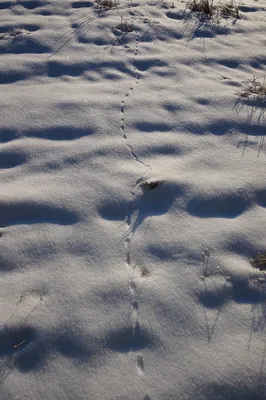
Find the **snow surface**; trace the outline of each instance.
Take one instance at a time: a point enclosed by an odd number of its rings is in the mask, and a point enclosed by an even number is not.
[[[64,400],[136,400],[261,400],[266,398],[265,363],[266,286],[263,273],[250,264],[250,259],[265,251],[265,98],[245,97],[246,82],[256,78],[263,84],[266,71],[265,44],[266,2],[248,0],[238,3],[240,19],[230,16],[217,21],[204,19],[179,0],[120,1],[117,7],[100,7],[95,1],[67,0],[0,0],[0,52],[1,113],[0,126],[0,172],[1,180],[0,213],[1,324],[0,331],[0,395],[2,400]]]

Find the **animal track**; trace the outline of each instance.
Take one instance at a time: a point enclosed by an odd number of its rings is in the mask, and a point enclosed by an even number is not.
[[[139,375],[143,375],[144,373],[144,359],[142,355],[138,355],[137,358],[137,370]]]
[[[130,281],[129,288],[130,286],[130,291],[132,296],[135,295],[136,295],[137,291],[136,283],[134,281]]]
[[[138,301],[137,300],[133,300],[132,305],[133,310],[136,312],[138,311],[138,306],[139,308],[138,304]]]
[[[136,283],[132,280],[134,278],[131,278],[130,283],[130,291],[132,299],[132,311],[131,315],[133,330],[133,334],[135,335],[136,328],[138,324],[138,313],[139,309],[138,296],[138,292]],[[135,265],[133,268],[133,272],[135,269]]]
[[[122,137],[125,141],[130,153],[131,157],[137,162],[151,169],[151,167],[141,160],[138,156],[129,142],[128,139],[126,132],[125,123],[125,115],[126,101],[130,96],[134,89],[137,84],[138,86],[139,82],[139,76],[138,71],[135,65],[135,61],[133,58],[133,69],[135,76],[135,86],[132,86],[131,86],[127,92],[124,97],[124,100],[121,101],[120,108],[120,128]],[[136,58],[138,54],[139,36],[137,32],[138,31],[135,31],[136,39],[135,38],[135,43],[134,58]]]
[[[226,276],[224,272],[218,267],[214,268],[210,265],[210,251],[207,249],[205,249],[202,254],[203,264],[203,269],[202,273],[201,278],[203,282],[204,286],[203,290],[198,294],[199,301],[204,308],[205,321],[207,334],[207,338],[208,342],[210,342],[214,333],[217,323],[223,307],[225,303],[230,295],[230,277]],[[212,318],[210,315],[211,312]]]
[[[131,239],[134,233],[132,230],[132,216],[134,208],[134,205],[137,199],[134,192],[131,193],[133,198],[126,217],[126,221],[128,228],[124,242],[125,250],[125,264],[130,268],[129,277],[131,274],[129,285],[132,301],[131,305],[132,309],[131,315],[132,323],[131,331],[125,331],[123,335],[121,335],[121,344],[119,344],[119,349],[122,345],[121,351],[125,347],[131,350],[136,347],[145,347],[145,342],[149,340],[142,333],[138,320],[139,303],[138,302],[138,292],[136,284],[133,280],[133,276],[135,271],[136,265],[131,268]],[[139,83],[139,76],[138,71],[135,65],[135,59],[138,55],[139,35],[135,29],[135,45],[133,62],[133,69],[135,77],[135,85],[130,87],[120,105],[120,124],[121,136],[125,142],[131,156],[135,161],[151,169],[151,167],[140,160],[129,141],[126,133],[125,122],[125,112],[127,101],[134,89]],[[137,356],[137,367],[139,374],[143,374],[144,368],[144,361],[142,356]],[[132,20],[132,13],[131,9],[132,5],[132,1],[129,1],[128,6],[130,15]],[[113,344],[112,346],[118,347],[118,344],[114,343],[117,340],[110,340]],[[133,24],[129,25],[133,27]]]
[[[130,246],[131,244],[130,239],[128,236],[125,240],[125,261],[128,266],[130,266],[131,262],[131,251]]]
[[[128,351],[139,350],[147,347],[152,344],[152,338],[140,327],[139,318],[139,297],[144,285],[150,274],[149,269],[145,266],[140,266],[132,262],[132,239],[137,229],[143,221],[146,215],[145,202],[146,198],[143,200],[146,193],[157,188],[161,182],[148,180],[142,176],[136,182],[135,187],[131,192],[132,198],[125,221],[127,225],[127,230],[124,241],[125,251],[125,263],[129,271],[129,288],[131,296],[131,329],[127,329],[122,332],[118,333],[109,340],[109,347],[121,351]],[[135,13],[132,10],[133,5],[132,0],[128,0],[128,5],[129,13],[132,21],[128,24],[135,33],[135,45],[132,63],[135,79],[135,84],[129,87],[120,104],[120,132],[132,159],[146,168],[151,171],[151,166],[140,159],[130,142],[126,130],[126,124],[125,113],[129,98],[134,90],[140,83],[139,71],[136,60],[139,52],[139,34],[134,26],[132,22],[135,17]],[[140,376],[144,374],[144,355],[138,354],[136,360],[137,371]],[[138,289],[136,279],[144,281]],[[150,396],[146,395],[144,400],[150,400]]]

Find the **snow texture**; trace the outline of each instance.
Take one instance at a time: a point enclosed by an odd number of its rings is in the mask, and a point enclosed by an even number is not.
[[[179,0],[97,0],[0,0],[0,108],[0,276],[0,396],[2,400],[214,400],[261,400],[266,398],[265,373],[266,278],[251,260],[265,253],[265,213],[266,209],[265,158],[266,63],[265,48],[266,2],[247,0],[225,4],[224,0],[216,3],[213,17],[194,10],[192,3]]]

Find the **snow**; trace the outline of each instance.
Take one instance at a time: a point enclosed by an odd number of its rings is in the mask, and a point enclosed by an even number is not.
[[[118,400],[261,400],[266,398],[265,373],[265,354],[266,290],[264,274],[250,260],[265,252],[265,93],[259,96],[248,91],[252,82],[259,82],[263,89],[266,68],[264,51],[266,7],[265,1],[245,0],[233,5],[239,8],[239,19],[232,16],[207,19],[189,9],[189,3],[178,0],[122,1],[115,7],[100,7],[95,1],[31,0],[1,1],[0,52],[1,115],[0,124],[0,298],[0,393],[3,400],[69,399]]]

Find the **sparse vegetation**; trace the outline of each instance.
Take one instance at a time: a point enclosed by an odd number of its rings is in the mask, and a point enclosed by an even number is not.
[[[214,12],[215,8],[213,4],[213,1],[205,0],[191,0],[188,5],[188,7],[191,11],[200,13],[203,15],[208,16],[212,16]]]
[[[134,26],[133,26],[132,22],[128,21],[130,20],[125,19],[124,20],[122,16],[121,15],[121,20],[120,24],[115,28],[123,32],[128,33],[133,31],[134,30]]]
[[[218,23],[220,22],[221,18],[229,18],[229,17],[233,18],[238,19],[240,18],[239,9],[235,4],[233,0],[227,2],[221,3],[215,3],[214,0],[190,0],[187,4],[187,8],[188,8],[193,12],[198,13],[199,19],[209,19],[214,21]]]
[[[119,4],[119,0],[95,0],[95,2],[99,7],[104,8],[110,8],[117,7]]]
[[[240,99],[247,99],[260,106],[264,103],[266,104],[266,80],[264,75],[264,78],[260,81],[258,77],[257,79],[254,75],[253,78],[250,79],[246,81],[242,82],[245,86],[244,89],[237,93]]]
[[[144,191],[145,192],[149,190],[152,190],[158,187],[162,182],[163,181],[157,180],[147,180],[143,182],[142,182],[141,186]]]
[[[233,1],[228,1],[230,2],[226,2],[220,6],[220,13],[223,18],[231,18],[240,19],[239,7],[235,5]]]
[[[141,265],[142,266],[138,266],[140,271],[141,277],[143,277],[148,278],[150,276],[150,272],[147,266]]]
[[[10,39],[14,40],[18,37],[24,34],[26,34],[28,35],[32,33],[26,29],[20,28],[11,28],[11,29],[4,33],[0,39],[0,40],[5,39]]]
[[[256,258],[250,260],[251,265],[255,268],[257,268],[262,271],[265,271],[266,269],[266,255],[264,255],[260,253],[257,254]]]

